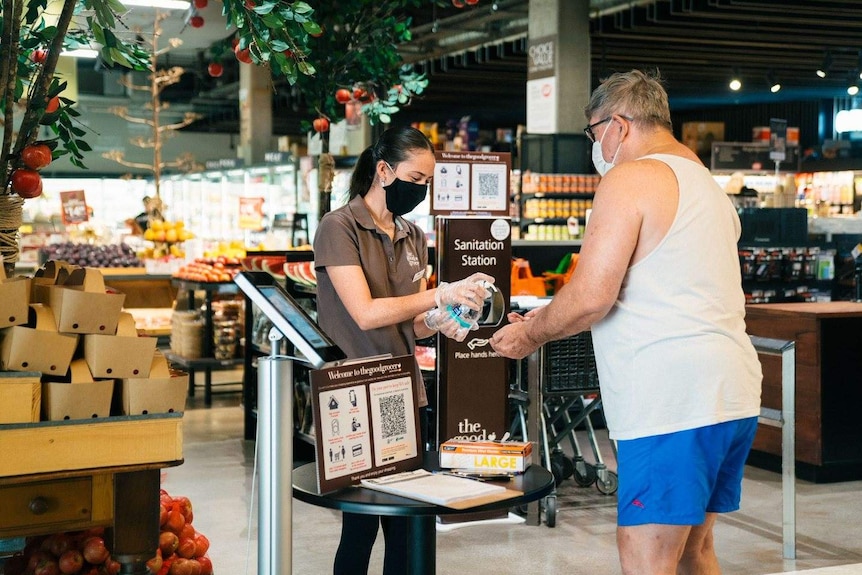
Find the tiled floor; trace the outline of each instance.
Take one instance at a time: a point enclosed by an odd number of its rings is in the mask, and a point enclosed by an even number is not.
[[[802,572],[806,575],[862,575],[862,481],[820,485],[799,481],[797,485],[797,560],[782,560],[781,475],[749,467],[745,474],[742,510],[719,518],[715,535],[724,575],[755,575]],[[599,494],[594,487],[579,488],[569,479],[560,487],[555,527],[514,524],[463,527],[437,535],[437,572],[441,574],[501,575],[516,574],[591,574],[614,575],[620,573],[615,548],[615,498]],[[190,496],[195,506],[195,524],[212,542],[210,553],[218,575],[257,574],[257,500],[252,501],[254,443],[242,440],[242,415],[238,395],[217,396],[214,408],[200,408],[201,398],[191,399],[184,417],[184,465],[167,470],[162,484],[173,494]],[[293,501],[293,574],[314,575],[330,573],[340,530],[340,513]],[[377,544],[372,559],[371,573],[381,573],[382,544]]]

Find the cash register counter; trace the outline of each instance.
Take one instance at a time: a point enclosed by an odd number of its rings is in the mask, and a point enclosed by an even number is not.
[[[848,302],[814,302],[808,303],[766,304],[751,305],[746,307],[746,324],[749,335],[796,341],[796,467],[798,477],[815,482],[829,482],[862,479],[862,426],[859,421],[862,410],[862,303]],[[781,428],[760,425],[748,463],[780,471]],[[761,355],[764,376],[762,400],[763,407],[781,408],[781,357]]]

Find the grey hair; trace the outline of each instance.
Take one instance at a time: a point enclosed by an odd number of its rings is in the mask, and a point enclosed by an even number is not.
[[[650,73],[635,69],[629,72],[613,74],[603,81],[593,92],[584,112],[588,121],[594,116],[607,117],[614,113],[632,118],[634,122],[639,122],[647,125],[661,127],[672,130],[668,98],[658,71]]]

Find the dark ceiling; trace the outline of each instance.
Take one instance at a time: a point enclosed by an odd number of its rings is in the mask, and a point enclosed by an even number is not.
[[[658,69],[663,76],[674,110],[716,107],[730,104],[846,98],[849,79],[858,80],[862,56],[862,2],[839,2],[828,0],[669,0],[647,1],[590,0],[590,30],[592,86],[608,73],[636,68]],[[431,83],[423,96],[396,115],[396,121],[444,121],[469,115],[488,127],[513,127],[526,121],[525,95],[527,32],[529,13],[529,0],[480,0],[476,6],[417,9],[413,14],[413,40],[401,49],[405,60],[427,73]],[[194,106],[210,118],[195,124],[193,130],[238,132],[236,72],[229,69],[217,84],[200,72],[194,81]],[[274,98],[275,134],[299,134],[299,121],[308,116],[286,87],[279,89]],[[771,72],[782,84],[781,92],[770,94],[765,77]],[[815,75],[827,52],[831,55],[831,66],[825,79]],[[733,73],[738,73],[744,87],[733,93],[727,87]]]

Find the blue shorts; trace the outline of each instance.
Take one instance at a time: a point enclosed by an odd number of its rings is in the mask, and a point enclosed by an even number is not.
[[[631,526],[647,524],[698,525],[704,523],[706,511],[720,513],[734,511],[739,508],[743,470],[757,427],[757,416],[684,431],[630,440],[618,441],[618,526]]]

